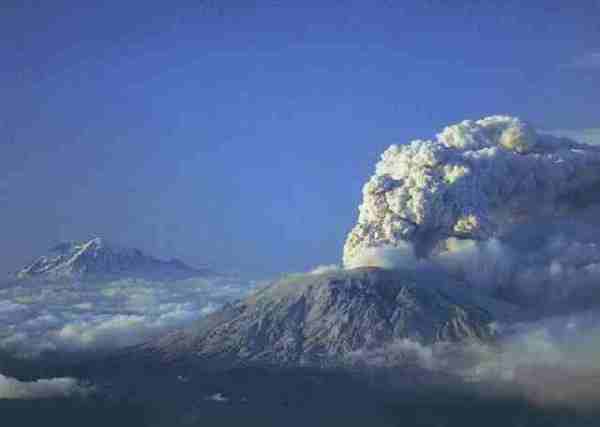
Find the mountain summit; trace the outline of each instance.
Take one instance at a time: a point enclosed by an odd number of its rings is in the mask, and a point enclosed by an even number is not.
[[[361,268],[318,274],[309,274],[283,279],[237,303],[227,305],[220,310],[201,319],[189,328],[169,334],[144,346],[144,353],[153,354],[162,360],[198,362],[251,363],[263,363],[281,365],[325,365],[338,362],[352,352],[379,348],[405,338],[425,345],[443,341],[486,340],[493,335],[492,321],[512,315],[514,308],[508,304],[462,289],[459,284],[451,283],[440,284],[439,278],[428,278],[405,272],[385,270],[377,268]]]
[[[207,269],[195,269],[176,259],[164,261],[145,254],[138,249],[118,247],[101,238],[97,237],[88,241],[80,242],[63,242],[51,248],[47,254],[38,258],[17,273],[17,279],[28,279],[39,278],[52,280],[69,279],[96,279],[134,277],[162,279],[173,278],[182,278],[208,274],[211,272]]]

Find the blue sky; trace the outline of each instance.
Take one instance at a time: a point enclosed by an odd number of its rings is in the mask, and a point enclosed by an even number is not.
[[[236,269],[256,275],[302,270],[318,264],[338,262],[345,236],[356,220],[361,188],[387,145],[432,136],[448,123],[497,113],[517,115],[544,129],[592,130],[600,127],[600,3],[596,1],[408,2],[301,2],[267,1],[121,2],[9,1],[0,6],[0,200],[2,248],[0,272],[13,271],[57,241],[99,236],[164,257],[177,256],[192,264],[209,263],[221,269]]]

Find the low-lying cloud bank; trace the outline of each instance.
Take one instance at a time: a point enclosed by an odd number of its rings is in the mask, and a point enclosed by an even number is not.
[[[224,303],[244,296],[256,287],[258,283],[226,278],[205,279],[201,278],[169,282],[155,282],[136,279],[115,281],[106,283],[62,283],[18,282],[0,287],[0,349],[22,356],[35,356],[48,351],[75,351],[108,350],[139,343],[155,335],[186,324],[217,309]]]
[[[63,378],[43,379],[27,382],[4,376],[0,374],[0,399],[32,399],[55,398],[61,398],[70,397],[75,395],[84,396],[88,395],[93,389],[89,386],[79,383],[76,379],[70,378]]]
[[[429,347],[410,340],[400,340],[382,348],[351,353],[348,360],[353,366],[400,369],[414,367],[436,373],[455,376],[469,383],[493,385],[504,392],[521,394],[539,404],[556,404],[587,407],[600,403],[600,395],[597,391],[600,385],[600,314],[593,312],[587,312],[576,315],[551,318],[535,322],[502,326],[498,324],[500,339],[493,343],[472,342],[468,343],[439,343]]]

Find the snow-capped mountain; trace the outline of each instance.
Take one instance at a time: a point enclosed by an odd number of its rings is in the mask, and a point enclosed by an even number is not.
[[[109,243],[98,237],[88,241],[80,242],[63,242],[50,249],[48,253],[38,258],[17,273],[17,279],[32,279],[37,278],[50,280],[71,279],[95,279],[129,277],[160,278],[183,278],[209,274],[212,273],[207,269],[195,269],[176,259],[168,260],[161,260],[145,254],[138,249],[120,247]]]
[[[492,322],[512,316],[517,308],[509,304],[462,289],[456,283],[439,283],[439,278],[430,280],[425,277],[414,277],[407,273],[376,268],[362,268],[284,279],[236,303],[227,305],[220,310],[203,318],[187,329],[173,332],[142,347],[142,353],[152,354],[162,360],[198,362],[264,363],[280,365],[335,364],[352,352],[380,348],[397,340],[407,339],[426,345],[441,341],[488,340],[494,335]]]

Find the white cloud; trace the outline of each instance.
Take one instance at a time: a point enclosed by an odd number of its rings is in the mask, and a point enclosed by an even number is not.
[[[418,367],[433,372],[454,375],[468,383],[478,383],[495,386],[500,385],[502,390],[516,393],[542,404],[566,404],[574,406],[590,406],[600,404],[600,396],[597,391],[600,375],[600,318],[597,313],[587,312],[570,316],[550,318],[534,322],[499,326],[500,335],[497,341],[492,343],[473,342],[459,343],[439,343],[428,346],[406,339],[402,339],[380,348],[349,353],[348,360],[353,366],[404,369]]]
[[[34,381],[27,382],[4,376],[0,374],[0,399],[40,399],[47,398],[68,397],[74,395],[85,395],[92,391],[91,387],[81,384],[76,380],[72,378],[39,379]]]
[[[77,285],[70,283],[19,282],[0,288],[0,348],[24,356],[35,356],[44,351],[112,349],[139,343],[164,331],[184,325],[215,310],[224,303],[244,296],[256,287],[258,283],[226,278],[193,279],[171,282],[155,282],[140,280],[122,280],[105,283],[81,283]]]
[[[435,346],[427,346],[415,341],[408,339],[399,339],[385,346],[378,348],[366,350],[363,349],[351,352],[347,356],[348,361],[352,364],[359,364],[363,363],[370,366],[381,367],[408,366],[415,364],[429,370],[433,370],[437,368],[437,359],[435,353]]]
[[[214,402],[223,403],[228,403],[230,400],[231,399],[227,397],[221,393],[215,393],[215,394],[208,396],[205,397],[205,400],[214,401]]]
[[[477,355],[475,364],[462,372],[476,381],[502,381],[510,383],[522,390],[532,399],[542,403],[565,403],[577,406],[587,406],[600,403],[600,397],[597,393],[598,382],[594,379],[600,376],[600,321],[597,313],[587,312],[576,315],[550,318],[532,323],[524,323],[509,327],[510,331],[496,347],[479,345],[477,349],[470,349]]]
[[[311,270],[308,274],[317,275],[329,273],[334,272],[341,270],[340,266],[336,264],[329,264],[325,265],[320,265]]]
[[[415,255],[413,247],[410,243],[398,242],[395,246],[387,245],[383,245],[379,247],[368,247],[363,249],[347,260],[345,268],[370,267],[376,267],[388,269],[392,269],[398,267],[412,269],[417,267],[419,263]]]

